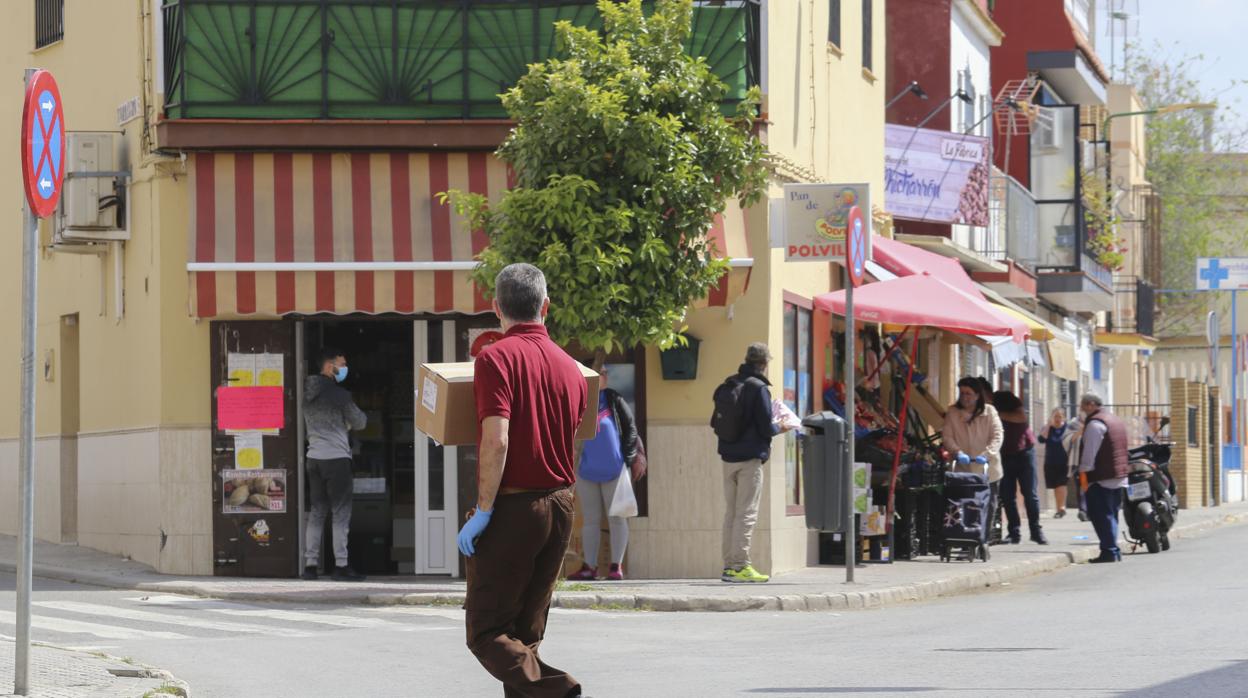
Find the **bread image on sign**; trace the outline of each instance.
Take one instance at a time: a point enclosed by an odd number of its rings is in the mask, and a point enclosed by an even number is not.
[[[243,470],[221,470],[222,486],[222,510],[224,514],[242,514],[268,512],[285,512],[286,484],[286,471],[281,469]]]
[[[418,391],[415,427],[440,444],[446,446],[477,445],[479,434],[474,388],[474,362],[422,364],[417,380]],[[587,408],[575,437],[578,441],[591,439],[596,435],[599,382],[600,378],[596,371],[577,363],[587,383]]]

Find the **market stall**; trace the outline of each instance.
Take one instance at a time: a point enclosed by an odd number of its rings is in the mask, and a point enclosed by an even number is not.
[[[912,402],[920,332],[926,328],[984,339],[995,338],[1022,345],[1030,330],[1026,322],[1001,311],[983,299],[926,271],[862,286],[855,295],[854,316],[857,321],[876,324],[882,331],[879,352],[863,349],[876,356],[875,366],[855,388],[859,406],[852,420],[860,459],[872,464],[873,504],[883,503],[883,529],[870,526],[866,534],[893,540],[899,479],[907,492],[901,508],[904,543],[901,552],[908,557],[925,551],[930,532],[925,524],[933,517],[921,513],[925,506],[924,488],[937,487],[944,463],[932,431],[923,427],[923,420]],[[882,398],[882,390],[870,389],[884,366],[892,363],[891,378],[901,384],[890,391],[895,399],[900,393],[900,406],[892,411]],[[839,291],[816,297],[815,308],[841,316],[845,313],[845,291]],[[895,548],[885,541],[874,541],[871,551]],[[824,400],[836,412],[836,392]],[[901,350],[909,338],[908,361]],[[880,468],[882,457],[888,458],[887,469]]]

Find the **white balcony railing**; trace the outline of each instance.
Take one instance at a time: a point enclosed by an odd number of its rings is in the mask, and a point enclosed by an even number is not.
[[[990,179],[989,200],[990,225],[983,229],[983,246],[975,250],[989,258],[999,260],[1007,258],[1028,267],[1034,266],[1039,260],[1037,232],[1038,222],[1037,207],[1031,192],[1013,178],[994,168]]]

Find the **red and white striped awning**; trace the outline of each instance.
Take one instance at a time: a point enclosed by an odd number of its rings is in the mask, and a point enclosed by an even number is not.
[[[469,277],[489,239],[480,231],[466,232],[464,220],[436,199],[438,193],[453,189],[483,194],[495,202],[510,184],[506,165],[485,152],[305,153],[202,153],[191,155],[189,261],[191,314],[200,318],[279,317],[289,314],[486,313],[491,308]],[[747,290],[751,265],[743,212],[733,202],[707,231],[722,256],[730,258],[733,268],[698,306],[726,306]]]

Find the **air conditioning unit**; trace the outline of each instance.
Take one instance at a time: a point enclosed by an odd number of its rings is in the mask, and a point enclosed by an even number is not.
[[[124,241],[129,239],[129,231],[125,223],[125,178],[118,174],[118,134],[109,132],[67,132],[66,177],[56,222],[56,242],[67,244],[78,242]]]

